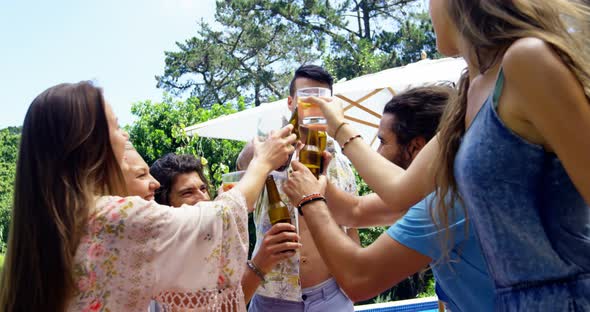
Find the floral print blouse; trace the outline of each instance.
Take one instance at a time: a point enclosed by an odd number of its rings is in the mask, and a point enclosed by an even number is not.
[[[201,202],[194,206],[183,206],[179,208],[172,208],[136,197],[116,197],[106,196],[98,198],[96,208],[89,218],[85,234],[82,238],[76,254],[74,272],[78,290],[67,311],[137,311],[146,312],[151,299],[157,300],[165,311],[245,311],[244,299],[240,283],[248,251],[247,214],[245,198],[238,190],[234,189],[219,196],[215,201]]]

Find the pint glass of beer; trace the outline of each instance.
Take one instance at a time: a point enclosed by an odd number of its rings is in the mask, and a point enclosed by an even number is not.
[[[311,103],[301,101],[301,98],[312,96],[321,97],[331,97],[331,90],[327,88],[315,87],[307,88],[298,89],[296,93],[297,98],[298,110],[299,117],[301,121],[300,125],[304,127],[311,128],[317,130],[325,130],[327,126],[326,120],[319,106]]]
[[[221,187],[223,192],[226,192],[232,189],[239,181],[242,177],[244,175],[245,171],[235,171],[237,172],[233,172],[227,173],[222,175],[222,185]]]

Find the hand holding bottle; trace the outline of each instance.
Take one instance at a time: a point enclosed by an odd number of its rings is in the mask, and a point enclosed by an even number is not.
[[[262,164],[268,167],[268,172],[283,165],[294,151],[293,145],[296,141],[296,135],[291,134],[292,126],[288,125],[277,131],[271,131],[269,135],[263,143],[257,138],[254,139],[254,152],[253,161],[258,161]]]
[[[293,161],[291,165],[293,172],[289,173],[289,178],[285,184],[283,189],[293,205],[297,205],[303,197],[312,194],[319,194],[324,195],[326,190],[327,180],[325,175],[320,175],[318,180],[309,169],[301,163],[297,161]]]
[[[299,236],[295,230],[295,226],[288,223],[277,223],[271,227],[269,231],[265,234],[260,247],[257,253],[252,260],[260,270],[262,270],[265,274],[271,271],[277,263],[294,255],[296,249],[298,249],[302,246],[299,242]]]

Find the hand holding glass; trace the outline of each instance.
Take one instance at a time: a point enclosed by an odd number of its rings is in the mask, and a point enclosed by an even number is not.
[[[328,97],[330,98],[322,97],[307,97],[302,99],[303,101],[312,103],[312,105],[317,105],[320,109],[325,119],[327,124],[327,128],[324,126],[318,130],[328,130],[329,135],[333,137],[337,128],[345,121],[343,106],[343,102],[337,97]]]
[[[303,100],[301,99],[312,96],[319,97],[331,97],[331,90],[327,88],[315,87],[311,88],[306,88],[298,89],[296,94],[297,98],[298,110],[299,116],[301,119],[301,126],[318,130],[325,130],[327,126],[327,122],[319,106],[314,103],[301,101]]]

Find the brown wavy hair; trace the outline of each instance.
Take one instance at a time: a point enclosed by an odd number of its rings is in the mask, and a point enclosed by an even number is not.
[[[28,110],[24,121],[17,165],[12,216],[7,253],[1,279],[0,300],[0,311],[66,311],[69,300],[75,295],[76,287],[73,275],[74,258],[96,195],[126,193],[123,177],[119,165],[111,147],[104,99],[101,90],[87,81],[75,84],[61,84],[48,89],[35,98]]]
[[[528,37],[538,38],[549,44],[568,68],[574,73],[584,89],[586,95],[590,97],[590,56],[589,52],[590,42],[590,10],[587,2],[567,0],[448,0],[448,13],[463,39],[469,44],[476,59],[472,60],[478,64],[480,73],[484,73],[499,61],[508,47],[518,39]],[[455,201],[461,201],[454,175],[454,163],[461,139],[465,132],[465,120],[467,105],[467,95],[470,83],[469,74],[466,69],[460,78],[457,98],[447,106],[440,123],[438,137],[440,144],[440,151],[434,166],[437,198],[447,200],[439,200],[432,212],[433,219],[442,229],[448,226],[448,214]],[[445,237],[442,249],[448,252],[450,239]]]
[[[207,193],[211,198],[210,184],[204,172],[204,168],[202,164],[202,158],[189,154],[182,154],[178,155],[173,153],[169,153],[154,162],[150,168],[150,174],[160,183],[160,187],[155,192],[155,199],[159,204],[170,205],[170,192],[177,176],[188,173],[196,172],[201,180],[207,188]]]

